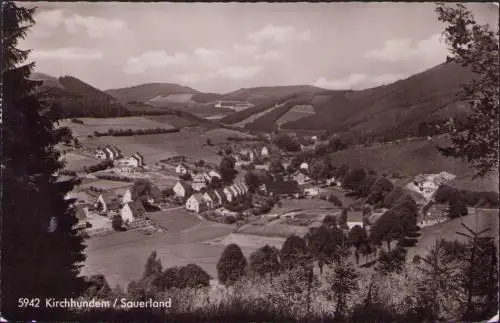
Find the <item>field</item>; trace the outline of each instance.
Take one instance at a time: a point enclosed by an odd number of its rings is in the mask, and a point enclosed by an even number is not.
[[[83,168],[86,167],[94,165],[100,162],[98,159],[81,154],[72,152],[70,152],[63,155],[63,159],[64,159],[66,163],[65,168],[67,170],[78,172],[84,171],[83,170]]]
[[[280,106],[276,105],[275,106],[271,106],[263,111],[253,114],[243,120],[240,121],[235,124],[237,126],[242,128],[258,119],[276,109]]]
[[[224,245],[210,245],[206,242],[228,235],[234,228],[230,226],[200,221],[197,223],[190,218],[195,215],[172,212],[163,216],[172,217],[169,222],[182,230],[177,232],[173,228],[171,232],[156,232],[151,235],[147,236],[139,231],[130,231],[102,237],[98,237],[87,240],[87,259],[82,270],[82,275],[87,275],[100,273],[105,275],[111,286],[119,284],[125,287],[130,280],[139,278],[143,272],[146,259],[152,251],[156,251],[164,267],[181,266],[191,263],[196,263],[206,270],[211,275],[216,277],[216,264],[224,248]],[[247,257],[256,248],[242,248]]]
[[[88,182],[84,184],[79,185],[79,188],[84,189],[86,189],[92,186],[93,187],[100,189],[107,190],[111,190],[120,188],[131,187],[132,183],[116,181],[104,180],[96,180],[94,181]]]
[[[74,123],[67,119],[63,120],[59,123],[59,126],[68,126],[72,131],[74,136],[79,137],[86,137],[89,135],[93,135],[95,131],[104,132],[110,129],[130,129],[134,130],[139,129],[149,129],[162,128],[173,129],[175,127],[166,123],[155,121],[145,117],[125,117],[121,118],[77,118],[85,123],[83,125]]]
[[[310,115],[315,113],[314,109],[312,105],[307,105],[305,106],[296,106],[291,109],[276,120],[276,124],[279,126],[288,122],[294,121],[299,119]]]
[[[407,260],[411,260],[415,254],[425,256],[432,248],[436,240],[440,239],[464,241],[466,238],[456,233],[459,232],[467,233],[466,229],[460,224],[463,222],[470,228],[474,230],[476,227],[478,232],[486,228],[491,229],[484,235],[494,237],[495,241],[498,241],[499,233],[499,221],[498,210],[478,210],[478,215],[477,217],[473,214],[460,218],[458,218],[431,226],[422,228],[422,234],[416,247],[409,249]]]
[[[158,95],[147,101],[152,102],[156,102],[167,103],[171,102],[178,103],[190,103],[193,96],[193,94],[185,93],[187,94],[178,94],[162,95]]]

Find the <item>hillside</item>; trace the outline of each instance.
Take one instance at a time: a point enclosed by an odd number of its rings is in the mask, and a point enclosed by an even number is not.
[[[422,173],[438,173],[445,170],[458,176],[453,182],[454,187],[478,191],[498,191],[498,175],[494,175],[481,179],[472,179],[473,169],[466,163],[454,158],[447,158],[440,154],[436,147],[437,146],[447,145],[447,139],[443,136],[440,137],[436,137],[431,140],[415,140],[399,143],[385,144],[368,147],[351,147],[347,149],[333,153],[331,156],[334,163],[340,165],[345,164],[351,167],[355,167],[359,166],[371,169],[380,174],[384,173],[389,174],[397,173],[404,178],[410,178]]]
[[[262,87],[244,88],[239,90],[224,94],[221,99],[227,100],[242,101],[248,101],[252,103],[261,103],[266,100],[273,99],[278,99],[292,95],[297,95],[301,93],[319,93],[325,91],[325,89],[320,88],[308,85],[294,85],[292,86],[282,86]]]
[[[140,102],[146,102],[157,97],[168,97],[169,95],[182,94],[195,94],[200,92],[189,87],[171,83],[148,83],[135,86],[123,88],[105,90],[107,91],[104,92],[123,102],[137,101]]]
[[[444,63],[435,67],[405,79],[387,85],[360,91],[338,91],[322,93],[313,97],[310,103],[317,113],[282,125],[282,129],[293,130],[297,129],[312,130],[320,129],[335,132],[347,132],[361,134],[365,134],[369,131],[372,136],[381,138],[395,135],[402,137],[415,134],[421,122],[449,118],[451,114],[463,115],[465,110],[456,95],[461,85],[472,79],[472,72],[452,63]]]

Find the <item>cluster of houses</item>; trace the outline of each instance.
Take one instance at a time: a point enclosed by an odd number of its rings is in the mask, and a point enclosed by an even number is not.
[[[118,166],[122,166],[135,168],[144,166],[144,156],[137,152],[130,156],[125,158],[120,150],[115,146],[107,146],[103,148],[100,147],[96,149],[95,157],[99,159],[105,159],[114,161]]]
[[[423,174],[416,176],[412,182],[407,185],[408,188],[419,192],[427,198],[430,199],[440,186],[449,181],[450,181],[457,177],[453,174],[443,171],[437,174]]]
[[[236,183],[229,186],[222,188],[215,189],[207,191],[204,193],[196,192],[190,196],[187,200],[185,205],[186,209],[197,213],[218,208],[222,206],[225,202],[231,202],[240,197],[245,196],[248,192],[248,188],[246,184],[242,183]]]

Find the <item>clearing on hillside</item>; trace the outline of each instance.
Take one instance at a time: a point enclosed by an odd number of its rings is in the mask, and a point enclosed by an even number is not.
[[[94,131],[101,132],[105,132],[109,129],[117,130],[120,129],[130,129],[134,130],[143,129],[154,129],[159,128],[174,129],[175,127],[166,123],[155,121],[145,117],[140,117],[134,116],[136,117],[106,118],[77,118],[85,124],[74,123],[67,119],[61,120],[58,126],[62,127],[65,126],[69,127],[72,131],[74,136],[79,137],[86,137],[89,135],[94,135]]]
[[[314,107],[311,105],[296,105],[287,112],[281,116],[277,121],[276,119],[276,124],[279,126],[288,122],[294,121],[299,119],[310,115],[315,113]]]

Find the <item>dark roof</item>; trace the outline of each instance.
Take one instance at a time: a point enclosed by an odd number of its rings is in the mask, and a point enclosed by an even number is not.
[[[286,181],[274,182],[267,184],[267,191],[279,194],[288,194],[299,193],[300,191],[297,181],[293,180],[289,181]]]
[[[215,190],[220,196],[222,200],[222,202],[226,201],[226,199],[227,199],[225,194],[223,188],[219,188]]]
[[[198,201],[199,203],[203,203],[203,195],[200,193],[194,193],[190,198],[192,197]]]
[[[133,215],[135,218],[139,218],[143,216],[146,211],[143,205],[140,201],[131,201],[133,202],[128,202],[127,204],[131,210]]]
[[[178,181],[178,183],[187,191],[189,191],[191,189],[191,185],[190,185],[186,182],[182,180]]]
[[[218,200],[218,198],[214,191],[208,191],[206,194],[213,200]]]

